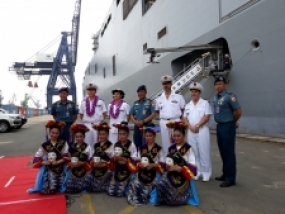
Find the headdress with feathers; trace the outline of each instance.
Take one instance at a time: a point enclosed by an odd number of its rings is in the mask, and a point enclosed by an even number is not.
[[[139,129],[145,133],[145,132],[149,131],[155,134],[159,132],[160,132],[160,128],[156,126],[154,125],[156,124],[151,123],[146,126],[140,127]]]
[[[187,129],[187,125],[185,123],[178,121],[171,121],[166,124],[167,128],[174,129],[178,128],[179,129]]]
[[[119,124],[113,124],[113,126],[119,129],[129,130],[129,127],[128,122],[122,121],[124,122],[122,122]]]
[[[85,133],[89,131],[89,128],[83,124],[73,124],[70,129],[70,132],[74,134],[78,133],[79,132]]]
[[[95,124],[91,127],[94,129],[99,131],[100,130],[109,130],[110,128],[110,126],[106,123],[98,123],[100,124]]]
[[[62,121],[50,120],[46,123],[45,127],[48,129],[48,128],[50,129],[54,127],[56,127],[60,129],[64,128],[66,124],[64,124],[66,123]]]

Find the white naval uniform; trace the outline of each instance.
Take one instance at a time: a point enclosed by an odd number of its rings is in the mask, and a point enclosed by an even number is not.
[[[119,124],[123,121],[125,121],[127,122],[130,109],[129,105],[125,102],[124,101],[120,108],[120,112],[118,117],[116,119],[111,116],[109,112],[111,107],[111,104],[108,105],[108,112],[107,112],[110,117],[110,121],[109,126],[111,127],[109,137],[109,141],[113,143],[119,142],[118,141],[118,129],[115,127],[113,127],[113,124]],[[113,109],[115,111],[112,113],[115,113],[117,108],[116,104]]]
[[[204,179],[209,179],[212,173],[211,161],[210,148],[210,133],[208,123],[199,128],[199,133],[194,133],[189,130],[187,134],[188,142],[192,147],[194,149],[195,157],[197,165],[197,176],[203,176]],[[212,115],[212,110],[208,102],[201,97],[195,106],[192,100],[185,106],[184,117],[188,120],[190,124],[194,126],[199,123],[202,118],[206,115]]]
[[[87,114],[86,111],[86,107],[85,98],[81,103],[79,114],[83,114],[82,122],[91,130],[88,132],[86,132],[85,137],[85,141],[91,148],[93,153],[94,148],[94,144],[98,141],[97,132],[97,131],[92,128],[92,124],[97,124],[103,121],[104,119],[103,113],[106,112],[106,107],[105,103],[101,100],[99,99],[95,108],[95,112],[90,118]],[[95,100],[91,101],[90,102],[90,110],[92,107],[92,105],[94,101]]]
[[[180,118],[182,114],[182,109],[184,109],[185,105],[185,101],[183,97],[181,95],[177,94],[172,91],[171,95],[167,99],[164,92],[156,99],[156,106],[154,110],[159,111],[160,121],[161,137],[162,141],[162,145],[164,153],[167,153],[170,145],[170,136],[171,138],[170,130],[166,127],[166,123],[170,122],[171,121],[180,121]]]

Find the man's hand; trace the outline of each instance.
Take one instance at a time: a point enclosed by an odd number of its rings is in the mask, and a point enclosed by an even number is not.
[[[193,126],[189,124],[188,127],[189,128],[191,132],[196,133],[200,132],[199,131],[199,129],[195,126]]]
[[[236,128],[239,128],[239,123],[236,122],[235,125]]]
[[[143,122],[140,120],[136,120],[136,125],[139,127],[143,126]]]

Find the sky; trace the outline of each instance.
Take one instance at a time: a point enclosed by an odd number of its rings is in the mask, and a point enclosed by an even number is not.
[[[70,31],[72,25],[71,21],[73,14],[76,0],[0,0],[0,70],[1,74],[0,79],[0,89],[4,98],[1,104],[7,104],[15,93],[16,99],[15,104],[19,104],[24,99],[25,93],[32,94],[32,96],[41,101],[42,106],[46,107],[46,88],[48,77],[43,75],[42,77],[34,76],[30,77],[32,82],[38,82],[39,88],[32,89],[28,87],[28,81],[18,80],[17,76],[8,71],[13,62],[24,62],[60,35],[62,31]],[[92,42],[91,38],[101,27],[108,14],[107,14],[113,0],[82,0],[81,17],[79,37],[79,45],[77,59],[77,65],[75,71],[75,75],[77,86],[77,93],[78,101],[82,100],[82,82],[85,70],[93,54],[92,49]],[[57,44],[50,49],[45,53],[56,53],[58,46]],[[33,107],[32,100],[28,104]],[[59,97],[53,97],[55,101]]]

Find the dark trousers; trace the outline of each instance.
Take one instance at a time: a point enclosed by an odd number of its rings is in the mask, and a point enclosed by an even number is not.
[[[72,124],[70,123],[66,123],[65,127],[62,129],[60,138],[65,141],[69,144],[72,142],[70,130],[70,128]]]
[[[142,131],[140,131],[139,127],[135,126],[134,125],[134,129],[133,138],[134,142],[137,148],[140,148],[142,145],[142,136],[143,138],[142,134]]]
[[[217,140],[221,158],[222,158],[223,165],[222,169],[225,180],[232,182],[235,182],[236,178],[236,164],[235,147],[235,143],[236,129],[234,121],[229,123],[219,124],[217,126]]]

